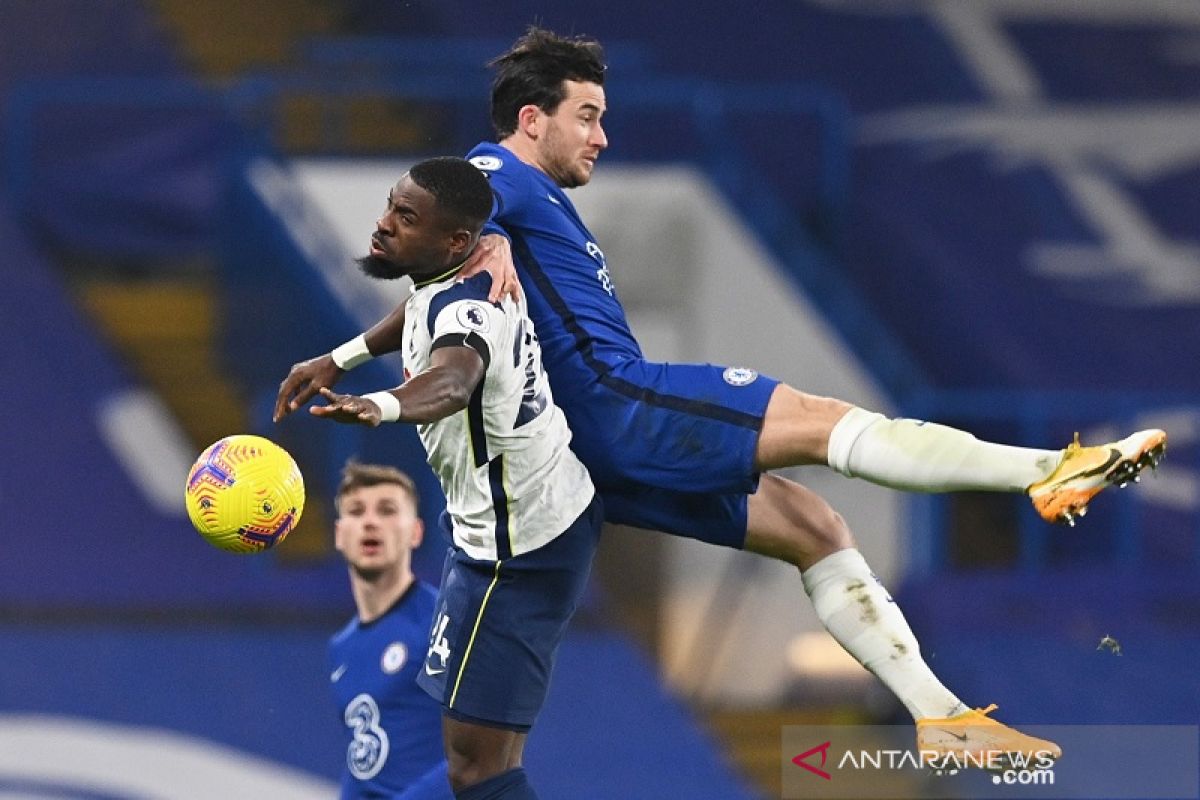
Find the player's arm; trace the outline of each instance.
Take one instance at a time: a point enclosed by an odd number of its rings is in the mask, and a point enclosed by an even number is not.
[[[306,403],[316,395],[319,389],[333,387],[345,372],[375,357],[400,350],[402,344],[405,315],[405,303],[400,303],[394,310],[364,333],[325,354],[294,364],[279,388],[273,412],[273,421],[277,422]]]
[[[466,408],[472,394],[484,375],[486,367],[483,358],[477,350],[464,344],[460,346],[445,346],[436,348],[431,355],[430,367],[407,381],[402,386],[386,391],[360,396],[335,393],[323,386],[319,391],[328,402],[326,406],[314,406],[309,409],[313,415],[341,422],[378,426],[381,422],[396,421],[415,423],[429,423],[451,415]]]
[[[363,334],[348,341],[328,353],[294,364],[278,390],[273,412],[273,421],[277,422],[312,399],[320,389],[333,387],[345,372],[375,357],[398,351],[402,346],[406,304],[401,303],[388,315]],[[493,277],[488,301],[497,301],[507,294],[519,303],[521,290],[517,278],[509,240],[498,232],[482,235],[464,268],[463,278],[486,270]]]

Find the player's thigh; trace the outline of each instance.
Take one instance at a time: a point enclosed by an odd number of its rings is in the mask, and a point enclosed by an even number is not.
[[[799,484],[774,475],[764,475],[755,494],[749,498],[745,549],[794,564],[803,570],[835,551],[854,546],[853,537],[843,518],[818,494]]]
[[[804,393],[785,384],[779,384],[775,389],[767,406],[755,453],[755,468],[762,471],[798,465],[827,463],[829,435],[836,424],[853,406],[843,400]]]

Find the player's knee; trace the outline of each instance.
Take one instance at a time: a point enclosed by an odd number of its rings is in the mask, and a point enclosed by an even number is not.
[[[813,526],[813,540],[820,549],[832,552],[854,546],[854,541],[848,525],[843,516],[826,503],[823,508],[818,512],[816,522]]]
[[[806,512],[804,525],[798,528],[803,532],[802,538],[797,544],[795,556],[791,562],[802,569],[828,555],[855,545],[851,532],[844,518],[826,503],[814,512],[811,508]]]
[[[478,752],[469,752],[458,751],[448,748],[446,753],[449,779],[452,789],[456,792],[486,780],[506,770],[495,755]]]
[[[492,776],[478,761],[458,759],[448,755],[448,776],[452,790],[456,793],[485,780]]]
[[[803,568],[831,553],[854,546],[853,536],[844,518],[822,498],[804,487],[771,475],[763,476],[761,488],[766,490],[763,497],[775,512],[761,516],[766,526],[777,530],[766,538],[775,542],[766,552]]]
[[[519,764],[513,764],[514,753],[511,741],[494,731],[488,731],[482,735],[475,735],[474,726],[467,726],[468,730],[459,730],[445,738],[445,751],[447,759],[448,775],[452,789],[457,792],[500,774]]]

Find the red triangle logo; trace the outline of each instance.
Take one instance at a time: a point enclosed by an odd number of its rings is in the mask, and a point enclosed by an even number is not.
[[[827,780],[831,780],[831,775],[823,770],[808,763],[806,763],[806,759],[819,752],[820,754],[820,766],[823,768],[826,762],[828,750],[831,745],[831,740],[810,749],[796,756],[792,760],[793,763]]]

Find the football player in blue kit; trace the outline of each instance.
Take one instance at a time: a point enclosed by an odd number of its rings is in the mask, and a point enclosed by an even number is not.
[[[424,531],[418,511],[418,494],[412,479],[392,466],[351,463],[346,466],[336,494],[335,546],[346,562],[357,615],[329,641],[330,684],[347,733],[347,748],[340,793],[342,800],[381,798],[397,800],[448,800],[452,797],[441,740],[441,705],[417,685],[435,609],[436,589],[417,579],[411,568],[411,554],[422,542]]]
[[[604,57],[599,43],[532,28],[496,60],[490,112],[499,143],[480,143],[468,156],[489,178],[497,200],[487,231],[508,239],[555,394],[574,432],[573,447],[603,495],[607,520],[757,552],[795,564],[819,618],[835,639],[891,689],[917,721],[919,748],[938,751],[990,747],[1016,753],[1059,752],[1052,743],[1027,737],[961,702],[928,668],[904,616],[863,559],[843,518],[815,493],[768,470],[822,463],[844,475],[907,491],[934,492],[984,490],[1026,493],[1045,520],[1073,523],[1096,494],[1111,485],[1123,485],[1162,456],[1167,435],[1159,430],[1140,431],[1111,444],[1049,451],[984,442],[963,431],[922,421],[888,418],[838,399],[809,394],[745,368],[649,362],[631,333],[601,249],[563,190],[586,185],[608,141],[601,121],[606,109]],[[325,354],[295,365],[279,389],[275,418],[293,411],[353,366],[400,347],[405,315],[402,306],[362,335]],[[867,604],[879,613],[858,613]]]
[[[402,341],[406,378],[402,386],[357,397],[321,389],[328,405],[311,407],[314,416],[372,426],[395,421],[414,423],[447,499],[442,524],[451,542],[417,683],[442,705],[442,728],[450,783],[458,800],[531,800],[537,797],[522,767],[523,746],[545,699],[558,645],[585,589],[602,522],[602,506],[586,469],[569,447],[571,434],[542,366],[537,335],[522,307],[511,298],[489,303],[487,274],[460,281],[460,270],[475,246],[492,206],[492,191],[483,173],[462,158],[434,158],[417,164],[395,184],[360,267],[373,278],[413,278]]]

